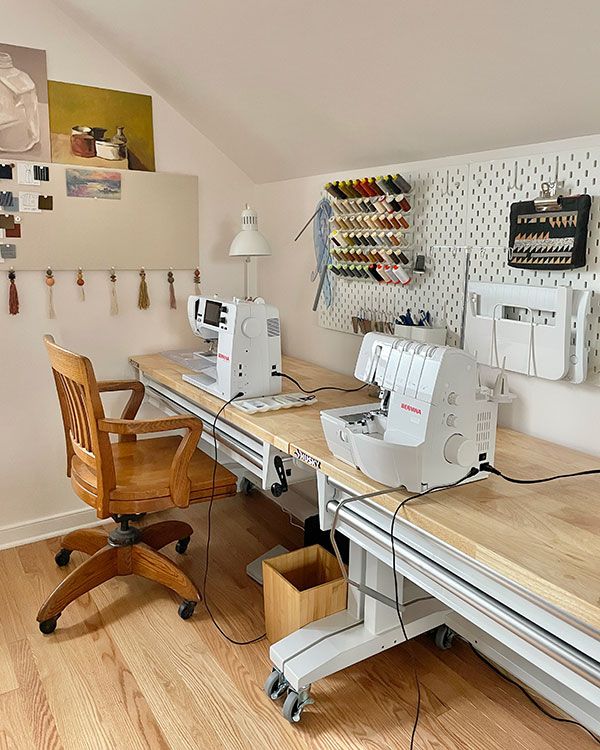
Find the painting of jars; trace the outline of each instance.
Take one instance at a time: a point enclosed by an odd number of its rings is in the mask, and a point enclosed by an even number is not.
[[[62,82],[48,81],[50,119],[50,133],[52,152],[52,161],[56,163],[148,171],[155,171],[152,112],[152,100],[150,96]]]

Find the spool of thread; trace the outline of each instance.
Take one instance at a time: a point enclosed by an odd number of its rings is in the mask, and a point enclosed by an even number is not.
[[[405,286],[410,283],[411,279],[409,275],[403,267],[398,265],[399,266],[394,266],[394,272],[401,284]]]
[[[383,195],[383,192],[377,183],[376,179],[373,177],[369,178],[368,177],[368,181],[369,185],[373,191],[374,195]]]
[[[402,229],[409,229],[409,224],[405,217],[400,213],[396,213],[395,216],[396,221],[397,221]]]
[[[400,174],[396,174],[391,178],[398,189],[398,192],[403,194],[410,193],[412,188],[411,184],[406,181]]]

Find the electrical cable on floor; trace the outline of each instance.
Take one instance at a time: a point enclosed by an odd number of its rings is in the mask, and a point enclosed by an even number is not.
[[[293,383],[304,393],[311,394],[326,390],[332,390],[350,393],[360,391],[367,387],[371,383],[364,383],[362,386],[354,388],[347,388],[332,386],[324,386],[313,389],[306,389],[301,386],[299,382],[290,375],[277,371],[273,371],[271,376],[278,376],[287,379]]]
[[[410,750],[414,749],[414,743],[421,710],[421,692],[415,657],[405,627],[400,604],[396,565],[394,526],[399,512],[409,501],[419,498],[434,492],[452,488],[458,485],[479,473],[478,469],[472,468],[468,474],[451,484],[433,487],[421,492],[409,496],[400,502],[393,515],[390,530],[390,541],[392,552],[392,567],[394,578],[395,604],[397,614],[404,638],[407,644],[413,668],[415,684],[417,691],[417,699],[415,717],[411,733]],[[366,500],[379,495],[392,493],[405,490],[405,486],[399,486],[361,495],[347,498],[339,502],[334,512],[330,534],[330,540],[343,575],[347,583],[361,589],[362,585],[351,580],[346,571],[335,537],[335,533],[341,509],[349,503],[361,500]],[[421,600],[434,597],[421,597],[415,600],[403,604],[404,607]]]
[[[205,567],[202,588],[202,595],[205,608],[216,628],[226,640],[235,645],[249,645],[260,641],[266,637],[266,633],[251,639],[243,641],[237,640],[229,636],[222,628],[216,620],[210,609],[207,596],[207,585],[210,557],[211,525],[211,513],[214,500],[215,491],[218,451],[218,446],[216,425],[219,418],[224,409],[236,399],[241,397],[244,394],[240,392],[233,397],[222,406],[217,413],[213,422],[214,460],[211,492],[207,516],[207,534],[205,552]]]
[[[580,723],[572,719],[567,718],[554,715],[543,706],[520,684],[509,676],[505,674],[491,661],[475,648],[471,642],[460,636],[459,637],[466,642],[476,656],[482,661],[496,674],[504,680],[518,688],[525,696],[542,714],[555,721],[574,725],[584,730],[600,745],[600,739],[596,735]]]
[[[533,479],[521,479],[507,476],[495,467],[488,463],[486,463],[481,465],[481,471],[487,471],[500,477],[506,481],[519,484],[532,484],[543,483],[567,478],[591,475],[600,474],[600,469],[593,469],[541,478]]]

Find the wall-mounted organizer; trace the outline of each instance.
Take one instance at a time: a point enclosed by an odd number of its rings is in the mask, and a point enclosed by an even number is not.
[[[545,287],[527,285],[469,282],[468,286],[465,322],[465,349],[475,355],[478,361],[489,366],[553,380],[567,379],[574,383],[581,383],[587,378],[587,358],[585,350],[585,325],[590,306],[591,294],[590,290],[575,290],[567,286]]]
[[[400,174],[340,181],[326,184],[325,190],[329,193],[333,211],[330,221],[329,247],[331,262],[328,266],[330,273],[341,278],[365,280],[381,284],[404,285],[410,283],[410,276],[406,270],[409,260],[405,252],[410,246],[411,186]]]
[[[352,333],[352,316],[362,309],[393,313],[410,308],[429,307],[436,324],[445,322],[449,328],[448,344],[459,344],[464,304],[464,287],[467,253],[469,257],[468,275],[471,282],[529,285],[533,287],[552,288],[566,286],[576,290],[600,291],[600,198],[596,198],[600,193],[600,145],[594,147],[468,162],[450,167],[431,161],[421,166],[402,170],[403,175],[412,185],[412,246],[426,257],[426,272],[415,276],[407,287],[357,283],[345,278],[333,277],[333,303],[328,309],[321,305],[318,323],[327,328]],[[586,194],[592,196],[587,233],[587,254],[585,265],[580,268],[555,270],[513,267],[508,264],[509,254],[510,210],[512,204],[537,199],[543,182],[564,182],[561,193],[566,196]],[[600,385],[600,304],[597,294],[593,294],[585,328],[585,347],[589,350],[587,382]],[[537,320],[548,319],[540,313],[533,316]],[[529,312],[523,319],[530,320]]]

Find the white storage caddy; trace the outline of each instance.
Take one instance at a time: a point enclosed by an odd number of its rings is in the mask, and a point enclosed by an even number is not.
[[[587,375],[588,349],[586,345],[587,320],[590,311],[591,291],[577,290],[567,287],[538,287],[508,284],[468,282],[465,322],[465,349],[474,355],[479,363],[552,380],[567,379],[574,383],[582,383]]]

